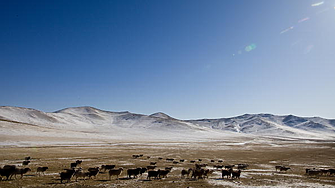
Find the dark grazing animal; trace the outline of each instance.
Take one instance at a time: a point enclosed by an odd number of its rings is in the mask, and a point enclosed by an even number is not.
[[[110,170],[115,168],[115,165],[102,165],[101,168],[102,171],[103,169],[105,173],[107,171],[105,170]]]
[[[28,165],[30,162],[31,161],[23,161],[22,164],[24,166]]]
[[[282,168],[281,166],[279,170],[281,171],[285,171],[285,172],[290,169],[292,169],[290,167],[286,167],[282,166]]]
[[[132,155],[133,159],[134,157],[135,159],[140,157],[140,155]]]
[[[180,162],[176,161],[173,161],[173,164],[178,164]]]
[[[174,161],[174,159],[172,158],[166,158],[166,161]]]
[[[109,170],[109,180],[111,180],[111,176],[115,175],[115,177],[116,175],[118,180],[119,178],[119,174],[120,176],[123,170],[123,168],[118,168],[120,169],[113,169]]]
[[[317,176],[321,174],[321,171],[319,170],[308,170],[307,175],[312,176]]]
[[[128,169],[127,171],[127,175],[130,180],[132,177],[131,176],[135,177],[133,178],[138,178],[137,177],[140,173],[142,168],[138,168],[134,169]]]
[[[186,174],[187,178],[188,178],[190,173],[193,171],[190,167],[188,170],[183,169],[181,172],[181,178],[184,178]]]
[[[151,177],[152,177],[156,179],[158,179],[160,171],[161,170],[156,170],[158,171],[148,171],[148,174],[147,179],[149,179],[150,181]]]
[[[180,162],[184,162],[185,160],[184,159],[180,159]]]
[[[238,164],[237,168],[241,170],[243,170],[248,169],[246,168],[250,165],[246,164]]]
[[[6,180],[11,179],[11,178],[13,175],[16,169],[16,166],[14,165],[6,165],[1,169],[0,170],[0,174],[1,176],[5,176],[6,178]]]
[[[76,163],[70,163],[70,168],[74,168],[77,167],[78,164]]]
[[[223,180],[226,175],[227,179],[230,177],[231,177],[231,175],[232,169],[228,169],[230,170],[222,170],[222,178]]]
[[[147,168],[141,168],[140,172],[140,176],[141,175],[147,171]]]
[[[171,166],[169,167],[165,167],[165,170],[167,170],[171,171],[173,167]]]
[[[225,165],[224,167],[227,169],[231,169],[236,165]]]
[[[234,178],[239,179],[240,179],[241,170],[237,170],[239,171],[231,171],[232,179],[236,179]]]
[[[212,170],[206,169],[204,172],[203,176],[204,178],[208,178],[209,176],[210,175],[214,173],[214,170]]]
[[[32,158],[29,156],[24,158],[26,159],[24,160],[28,161]]]
[[[329,174],[329,170],[325,169],[322,169],[320,170],[322,175],[328,175]]]
[[[44,174],[44,172],[49,168],[47,167],[38,167],[37,170],[37,174],[40,175],[41,173]]]
[[[16,175],[19,174],[21,175],[21,180],[23,178],[23,174],[27,173],[28,172],[32,170],[30,168],[26,168],[22,169],[16,168],[13,174],[14,174],[14,175],[16,179]]]
[[[94,167],[96,168],[89,168],[88,171],[89,172],[88,175],[89,179],[92,177],[96,178],[96,177],[99,173],[100,169],[99,171],[99,167]]]
[[[217,169],[221,168],[219,169],[221,169],[225,166],[223,165],[214,165],[213,167]]]
[[[61,180],[60,180],[62,184],[63,182],[63,180],[67,180],[67,182],[71,182],[70,181],[73,176],[75,172],[75,170],[73,169],[67,169],[66,172],[61,172],[60,175]]]
[[[154,170],[157,166],[153,165],[151,165],[146,167],[148,168],[146,169],[150,170]]]
[[[198,179],[202,179],[205,172],[205,170],[203,169],[196,169],[192,171],[192,173],[191,177],[195,179],[197,179],[198,176]]]
[[[157,159],[161,160],[164,158],[160,157]]]
[[[190,163],[195,163],[196,161],[195,160],[191,160]]]
[[[85,178],[84,179],[84,181],[86,177],[89,177],[90,173],[91,172],[83,172],[81,168],[77,170],[76,170],[73,176],[75,176],[77,182],[79,177]]]
[[[283,168],[283,166],[277,165],[276,167],[275,165],[276,172],[278,169],[279,171],[282,166]]]
[[[219,163],[222,163],[224,161],[222,160],[218,160]]]
[[[167,176],[170,171],[171,170],[159,170],[159,178],[167,178]]]
[[[212,163],[216,162],[214,161],[216,160],[211,160]]]
[[[335,169],[329,169],[329,174],[330,176],[335,174]]]
[[[156,165],[158,163],[156,162],[150,162],[150,165]]]

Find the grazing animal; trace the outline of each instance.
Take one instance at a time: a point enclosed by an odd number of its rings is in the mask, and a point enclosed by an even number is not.
[[[237,170],[239,171],[231,171],[232,179],[236,179],[234,178],[239,179],[240,179],[241,170]]]
[[[84,178],[85,181],[87,176],[88,178],[90,174],[90,172],[83,172],[82,169],[79,169],[75,171],[74,175],[76,179],[76,182],[80,176],[81,177]]]
[[[73,169],[69,169],[65,172],[61,172],[60,175],[61,180],[60,178],[61,183],[63,183],[63,180],[67,180],[67,182],[71,182],[70,181],[75,172],[75,170]]]
[[[150,159],[152,157],[148,156],[147,155],[147,159]]]
[[[140,176],[141,175],[147,171],[147,168],[141,168],[140,172]]]
[[[218,160],[219,163],[222,163],[224,161],[222,160]]]
[[[214,173],[214,170],[212,170],[206,169],[204,172],[203,176],[204,178],[208,178],[208,176]]]
[[[37,170],[37,174],[40,175],[41,173],[44,174],[44,172],[49,168],[47,167],[38,167]]]
[[[81,165],[82,164],[82,160],[76,160],[77,165]]]
[[[156,165],[158,163],[156,162],[150,162],[150,165]]]
[[[157,159],[161,160],[164,158],[160,157]]]
[[[241,170],[243,170],[248,169],[246,168],[250,165],[246,164],[238,164],[237,168]]]
[[[236,165],[225,165],[225,167],[224,165],[225,169],[231,169]]]
[[[186,160],[184,159],[180,159],[180,162],[184,162]]]
[[[203,161],[201,160],[203,159],[198,159],[199,162]]]
[[[329,174],[330,176],[335,174],[335,169],[329,169]]]
[[[170,171],[171,170],[159,170],[159,178],[167,178],[167,176]]]
[[[30,168],[26,168],[22,169],[16,168],[13,174],[14,174],[14,175],[16,179],[16,175],[19,174],[21,175],[21,180],[23,176],[23,174],[24,174],[32,170]]]
[[[167,170],[171,171],[173,167],[171,166],[169,167],[165,167],[165,170]]]
[[[192,176],[191,177],[195,179],[198,177],[198,179],[203,178],[204,172],[205,174],[205,170],[203,169],[196,169],[192,171]]]
[[[174,159],[172,158],[166,158],[166,161],[174,161]]]
[[[195,160],[191,160],[190,163],[195,163],[196,161]]]
[[[135,159],[140,157],[140,155],[132,155],[133,159],[134,157]]]
[[[102,171],[103,169],[105,173],[107,171],[105,170],[110,170],[115,168],[115,165],[102,165],[101,168]]]
[[[16,166],[14,165],[6,165],[1,169],[0,170],[0,174],[1,176],[5,176],[6,178],[6,180],[11,179],[11,178],[13,175],[16,169]]]
[[[211,160],[212,163],[216,162],[214,161],[216,160]]]
[[[276,165],[278,166],[275,166],[276,172],[278,169],[279,171],[281,167],[284,167],[282,166]]]
[[[24,166],[28,165],[30,162],[31,161],[23,161],[22,164]]]
[[[176,161],[173,161],[173,164],[178,164],[180,162]]]
[[[154,170],[157,166],[153,165],[151,165],[146,167],[148,168],[146,169],[150,170]]]
[[[217,169],[221,168],[219,169],[221,169],[225,166],[223,165],[214,165],[213,167]]]
[[[328,175],[329,174],[329,170],[323,169],[320,170],[322,175]]]
[[[288,167],[282,167],[284,166],[280,167],[279,171],[280,169],[280,173],[281,171],[285,171],[285,172],[290,169],[292,168]]]
[[[24,158],[26,159],[24,160],[28,161],[32,158],[29,156]]]
[[[127,171],[127,175],[130,180],[132,175],[135,179],[138,175],[139,175],[142,168],[137,168],[135,169],[128,169]]]
[[[118,168],[120,169],[113,169],[109,170],[109,180],[111,180],[111,176],[115,175],[116,177],[117,175],[117,179],[119,179],[119,175],[121,175],[123,171],[123,168]]]
[[[156,170],[158,171],[148,171],[148,174],[147,179],[151,180],[151,176],[152,177],[156,179],[158,179],[160,171],[161,170]]]
[[[89,179],[92,177],[96,178],[96,177],[99,173],[99,167],[94,167],[96,168],[89,168],[88,171],[89,172],[88,175]]]
[[[321,171],[319,170],[308,170],[307,174],[310,176],[317,176],[321,174]]]
[[[71,163],[70,166],[70,168],[74,168],[77,167],[78,164],[76,163]]]
[[[181,172],[181,178],[184,178],[186,174],[187,178],[188,178],[190,173],[193,171],[190,167],[188,170],[183,169]]]
[[[228,180],[229,176],[230,178],[231,176],[232,169],[228,169],[230,170],[224,170],[220,171],[222,172],[222,178],[223,180],[226,175]]]

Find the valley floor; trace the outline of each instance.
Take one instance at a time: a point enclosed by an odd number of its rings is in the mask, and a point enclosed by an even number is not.
[[[33,171],[28,173],[21,179],[14,179],[7,181],[0,181],[0,187],[12,188],[21,187],[94,187],[143,187],[147,188],[162,187],[335,187],[335,176],[324,176],[312,177],[305,175],[305,168],[335,168],[335,142],[303,142],[281,141],[277,140],[270,143],[249,141],[239,142],[214,141],[194,142],[131,142],[126,143],[117,142],[94,144],[95,143],[63,146],[41,146],[36,147],[30,146],[26,147],[2,146],[0,150],[0,166],[7,164],[13,164],[20,165],[26,156],[31,156],[32,160],[28,166]],[[60,183],[59,172],[70,167],[70,163],[77,160],[83,160],[82,167],[85,171],[90,167],[100,166],[104,164],[112,164],[125,169],[118,181],[115,177],[108,181],[107,173],[100,173],[96,179],[74,181],[73,178],[70,183]],[[126,169],[136,167],[143,167],[148,166],[150,162],[157,162],[157,168],[163,169],[168,166],[173,166],[171,173],[166,178],[158,180],[147,180],[147,173],[136,179],[126,179]],[[216,170],[209,178],[197,180],[186,178],[181,179],[180,174],[181,170],[195,167],[190,161],[202,159],[202,163],[207,163],[209,169]],[[248,169],[242,171],[241,179],[222,179],[220,171],[213,169],[214,165],[222,164],[226,165],[244,163],[250,164]],[[43,165],[49,167],[44,176],[36,176],[36,168]],[[289,166],[292,170],[285,172],[276,172],[275,165],[282,165]],[[174,164],[166,161],[165,158],[186,159],[184,163]],[[131,156],[135,154],[142,154],[145,156],[135,159]],[[223,163],[218,163],[219,159],[223,159]],[[216,163],[211,163],[212,158]],[[164,158],[159,161],[159,157]]]

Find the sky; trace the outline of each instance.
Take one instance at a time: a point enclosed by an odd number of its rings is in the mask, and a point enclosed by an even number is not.
[[[293,114],[303,116],[318,116],[335,119],[335,0],[236,0],[232,1],[224,0],[106,0],[87,1],[81,0],[30,1],[2,0],[0,4],[0,106],[21,106],[51,112],[69,107],[90,106],[109,111],[127,111],[143,114],[163,112],[175,118],[186,119],[229,117],[249,113]]]

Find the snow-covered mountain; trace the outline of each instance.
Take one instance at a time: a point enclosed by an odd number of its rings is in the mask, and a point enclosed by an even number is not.
[[[100,110],[92,107],[80,107],[68,108],[50,113],[28,108],[12,107],[4,106],[0,108],[0,135],[31,134],[35,135],[54,136],[60,137],[65,134],[69,134],[73,136],[78,136],[85,137],[85,134],[90,134],[89,136],[105,137],[112,136],[121,139],[128,136],[143,137],[170,137],[187,138],[196,135],[214,138],[232,136],[232,137],[255,136],[268,136],[281,137],[304,138],[329,139],[335,139],[335,120],[331,120],[317,117],[299,117],[291,115],[284,116],[280,116],[269,114],[247,114],[235,117],[215,119],[185,120],[181,120],[173,118],[161,112],[148,115],[136,114],[128,112],[113,112]],[[59,135],[54,135],[60,131]]]

